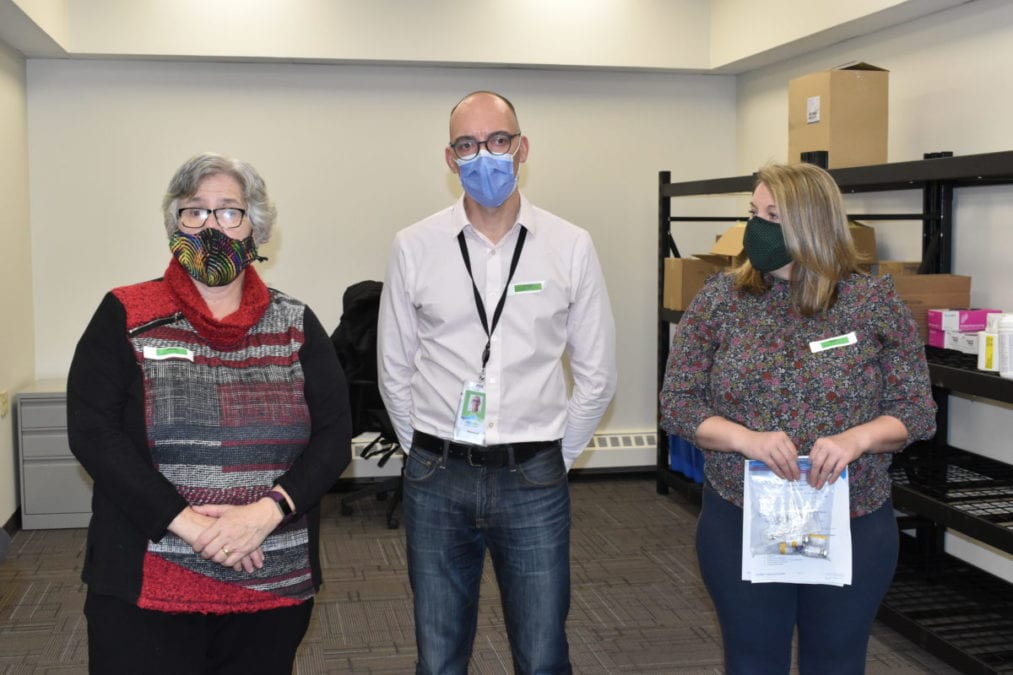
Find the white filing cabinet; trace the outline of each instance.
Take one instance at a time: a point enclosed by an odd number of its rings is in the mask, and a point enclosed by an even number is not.
[[[20,474],[20,498],[23,529],[68,528],[86,527],[89,523],[92,488],[92,480],[70,452],[67,434],[66,403],[66,380],[39,380],[17,393],[15,401],[16,409],[15,428]]]

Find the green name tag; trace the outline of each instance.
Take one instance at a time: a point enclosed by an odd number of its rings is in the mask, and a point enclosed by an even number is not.
[[[810,342],[809,346],[812,353],[817,353],[831,349],[852,345],[857,343],[857,336],[854,331],[844,335],[832,337],[827,339]]]
[[[520,294],[541,292],[543,289],[543,282],[539,281],[535,282],[518,283],[511,286],[511,294]]]
[[[152,360],[159,360],[178,359],[187,360],[193,363],[194,357],[194,352],[189,349],[181,347],[157,347],[145,346],[143,349],[143,355],[145,359]]]

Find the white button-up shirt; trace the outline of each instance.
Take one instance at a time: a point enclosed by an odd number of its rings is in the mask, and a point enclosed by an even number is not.
[[[462,200],[396,234],[381,299],[378,336],[378,364],[380,391],[403,448],[410,450],[413,429],[451,440],[463,384],[479,379],[486,338],[457,238],[464,231],[475,284],[483,299],[489,327],[504,288],[522,224],[528,232],[502,313],[491,339],[490,357],[486,367],[486,445],[562,439],[564,459],[568,468],[587,445],[614,393],[616,385],[614,321],[602,272],[589,233],[529,203],[522,195],[517,224],[495,245],[469,225]],[[568,358],[572,389],[569,394],[563,363],[564,351]],[[513,292],[518,285],[541,284],[536,292]]]

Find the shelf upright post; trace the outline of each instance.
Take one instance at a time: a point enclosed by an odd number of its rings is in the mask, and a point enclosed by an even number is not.
[[[923,272],[930,273],[948,274],[952,272],[952,235],[954,186],[952,181],[936,178],[925,181],[923,189],[923,211],[924,217],[923,226],[922,249]],[[925,153],[924,158],[929,161],[938,160],[952,155],[952,153]]]
[[[660,409],[657,404],[662,389],[669,351],[669,324],[662,317],[664,294],[664,262],[668,254],[668,242],[671,235],[671,199],[663,193],[663,186],[670,184],[671,175],[670,171],[659,171],[658,230],[658,249],[657,312],[657,376],[655,400],[658,413],[656,423],[657,467],[668,466],[668,451],[667,436],[660,427]],[[658,494],[668,494],[669,488],[658,472],[656,488]]]

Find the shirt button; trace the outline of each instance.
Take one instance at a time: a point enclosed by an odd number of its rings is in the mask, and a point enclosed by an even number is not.
[[[495,423],[493,422],[489,422],[487,426],[488,426],[489,429],[491,429],[495,427]]]

